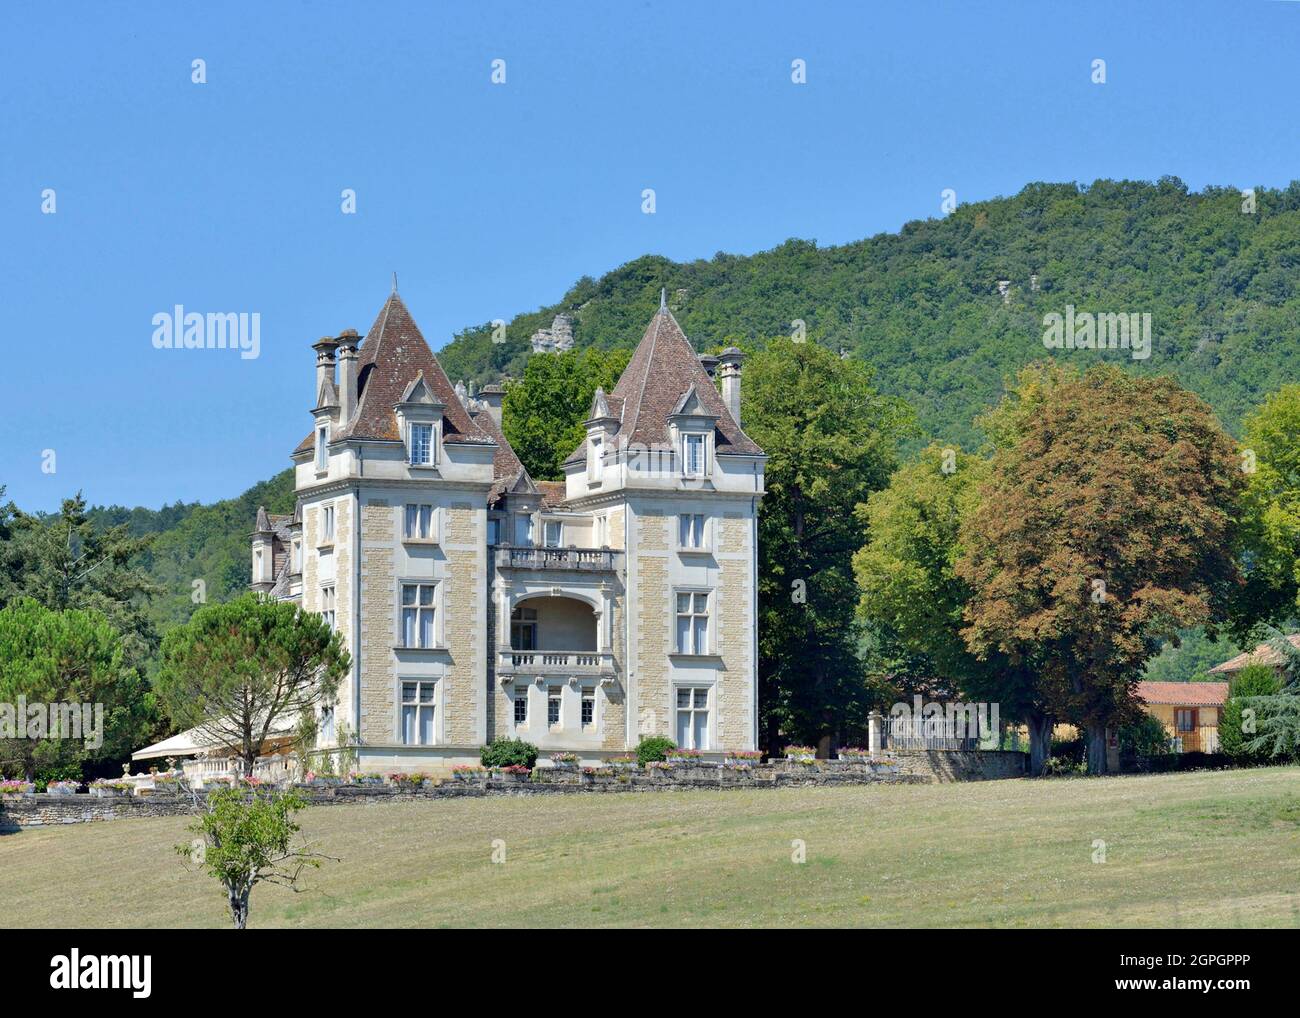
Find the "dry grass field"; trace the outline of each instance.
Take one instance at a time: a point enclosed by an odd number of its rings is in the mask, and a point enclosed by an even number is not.
[[[342,860],[308,873],[303,894],[261,885],[252,896],[250,927],[555,926],[1181,927],[1300,926],[1300,768],[1089,779],[1017,780],[951,785],[686,792],[411,802],[316,808],[303,814],[304,832],[319,850]],[[0,836],[0,922],[6,927],[220,927],[227,922],[222,894],[212,878],[186,867],[172,846],[188,837],[185,818],[166,818],[35,829]],[[505,864],[490,861],[495,839],[505,841]],[[796,838],[806,845],[806,863],[791,861]],[[1097,841],[1105,841],[1105,862],[1094,862]]]

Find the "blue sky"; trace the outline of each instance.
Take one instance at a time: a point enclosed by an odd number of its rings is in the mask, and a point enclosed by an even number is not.
[[[582,274],[598,275],[646,252],[684,259],[767,249],[792,236],[839,244],[938,214],[945,187],[963,202],[1016,193],[1026,182],[1181,176],[1189,185],[1282,186],[1300,176],[1297,133],[1288,118],[1300,73],[1300,3],[1259,1],[1146,3],[623,3],[412,3],[101,3],[0,5],[0,482],[23,509],[49,509],[80,488],[92,502],[149,505],[230,497],[288,465],[287,453],[309,429],[315,338],[369,325],[398,270],[402,295],[435,349],[462,327],[552,303]],[[261,313],[261,356],[154,349],[152,316],[179,303],[188,310]],[[342,189],[355,189],[357,214],[340,212]],[[657,214],[641,213],[642,189],[656,190]],[[806,60],[807,84],[791,83],[793,59]],[[1106,60],[1106,84],[1091,83],[1091,61]],[[207,83],[191,83],[193,60],[206,60]],[[506,84],[491,84],[494,59],[506,60]],[[44,189],[56,191],[56,214],[41,214]]]

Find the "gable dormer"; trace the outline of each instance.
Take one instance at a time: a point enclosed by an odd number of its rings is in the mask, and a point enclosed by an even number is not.
[[[696,387],[693,383],[677,402],[667,419],[670,436],[682,476],[688,478],[705,478],[711,476],[715,453],[715,436],[719,415],[711,411],[701,399]]]
[[[593,397],[588,420],[584,422],[587,433],[586,462],[588,483],[594,487],[603,483],[604,467],[619,429],[619,420],[612,412],[607,398],[602,388],[598,387]]]
[[[415,376],[393,408],[406,451],[407,464],[414,469],[436,468],[441,455],[444,404],[433,392],[421,371]]]

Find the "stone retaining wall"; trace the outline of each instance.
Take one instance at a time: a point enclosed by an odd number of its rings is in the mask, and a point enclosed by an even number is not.
[[[1028,753],[1003,751],[890,750],[897,760],[901,774],[919,776],[938,783],[1023,777],[1028,771]]]
[[[314,805],[371,804],[382,802],[507,795],[557,795],[587,793],[649,792],[689,789],[732,789],[880,784],[910,784],[1020,776],[1025,772],[1024,753],[911,753],[897,752],[894,766],[828,761],[800,764],[784,761],[755,765],[746,769],[704,765],[680,765],[672,768],[598,773],[542,767],[523,780],[499,776],[454,779],[418,788],[378,785],[298,786],[298,790]],[[0,799],[0,832],[32,827],[132,818],[188,815],[194,811],[191,798],[180,794],[97,798],[88,795],[64,796],[42,794]]]

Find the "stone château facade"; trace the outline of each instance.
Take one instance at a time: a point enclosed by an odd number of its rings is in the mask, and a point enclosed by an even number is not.
[[[535,481],[524,468],[501,431],[502,388],[487,386],[476,398],[451,384],[395,290],[363,341],[353,330],[316,342],[314,428],[294,451],[297,505],[292,517],[259,513],[253,541],[253,588],[324,614],[343,635],[353,666],[321,720],[321,749],[355,740],[361,770],[428,770],[477,759],[479,747],[496,737],[520,737],[548,751],[574,751],[587,762],[629,751],[645,736],[662,735],[711,755],[756,746],[756,514],[764,483],[764,453],[740,428],[740,352],[701,358],[662,303],[613,392],[597,391],[586,417],[587,438],[564,463],[564,481]]]

